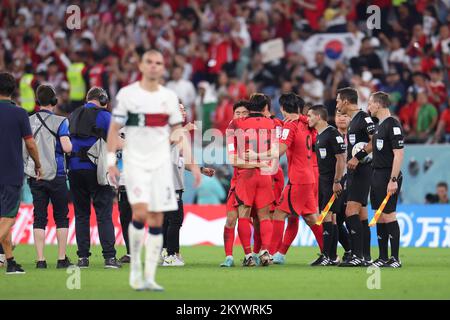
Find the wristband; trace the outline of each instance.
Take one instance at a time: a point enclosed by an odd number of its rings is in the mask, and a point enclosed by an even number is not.
[[[360,150],[357,154],[356,152],[355,156],[359,161],[366,157],[368,154],[365,149]]]
[[[341,179],[335,179],[334,182],[336,184],[340,184]]]
[[[108,152],[106,157],[107,167],[112,167],[116,165],[116,154],[113,152]]]

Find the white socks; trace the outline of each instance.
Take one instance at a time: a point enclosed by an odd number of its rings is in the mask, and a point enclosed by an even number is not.
[[[130,271],[135,272],[142,274],[141,252],[143,245],[143,240],[145,233],[145,228],[137,229],[131,222],[128,229],[129,233],[130,256]]]
[[[145,269],[144,273],[146,282],[155,282],[155,276],[156,270],[160,255],[163,243],[163,237],[162,233],[155,235],[149,233],[145,241]]]

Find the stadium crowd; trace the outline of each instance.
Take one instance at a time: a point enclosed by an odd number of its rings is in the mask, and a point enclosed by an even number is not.
[[[357,0],[215,1],[182,0],[156,1],[103,0],[99,1],[27,1],[1,0],[0,27],[0,70],[12,72],[19,81],[20,104],[31,113],[35,107],[33,91],[40,83],[47,82],[55,86],[59,97],[61,113],[68,112],[81,103],[80,97],[85,95],[87,88],[94,86],[104,87],[113,98],[120,88],[137,80],[139,76],[137,69],[138,53],[153,47],[162,51],[166,59],[166,85],[177,93],[187,108],[189,120],[203,120],[203,131],[213,126],[223,132],[232,117],[232,102],[258,92],[266,93],[273,101],[273,112],[280,116],[278,101],[281,92],[293,91],[305,97],[306,102],[325,104],[333,119],[337,89],[350,85],[358,89],[362,108],[366,110],[370,91],[383,90],[391,95],[391,111],[399,117],[407,134],[406,143],[427,143],[450,142],[449,76],[450,52],[450,2],[441,0],[397,1],[386,0],[368,1]],[[359,54],[336,61],[331,64],[326,52],[316,52],[312,64],[308,63],[305,54],[305,42],[312,36],[319,33],[339,33],[350,32],[359,47]],[[260,45],[273,38],[281,38],[284,43],[285,58],[265,62]],[[368,30],[366,9],[370,4],[379,6],[381,12],[380,29]],[[73,4],[82,8],[80,30],[69,30],[67,22],[74,12],[66,9]]]

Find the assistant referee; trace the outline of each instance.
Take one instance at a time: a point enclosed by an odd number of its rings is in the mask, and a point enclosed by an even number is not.
[[[373,210],[378,210],[388,192],[391,196],[382,213],[377,224],[377,232],[380,255],[378,259],[373,262],[373,265],[380,267],[387,267],[398,268],[402,267],[399,257],[400,228],[396,216],[396,207],[402,183],[402,177],[401,168],[404,156],[404,139],[402,127],[398,120],[391,116],[389,108],[390,104],[389,95],[383,92],[376,92],[371,95],[368,104],[368,109],[372,116],[379,119],[379,125],[373,136],[372,142],[373,146],[373,172],[370,197]],[[391,247],[391,258],[388,260],[388,241],[390,241]]]

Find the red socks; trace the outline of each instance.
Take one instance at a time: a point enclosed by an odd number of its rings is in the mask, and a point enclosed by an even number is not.
[[[234,228],[229,228],[225,226],[224,229],[224,247],[226,256],[232,256],[233,247],[235,236],[235,232]]]
[[[249,218],[239,218],[238,221],[238,233],[245,255],[252,253],[251,252],[251,223]]]
[[[261,242],[261,230],[254,228],[253,235],[254,244],[253,245],[253,252],[257,254],[260,252],[262,243]]]
[[[267,219],[265,220],[260,221],[260,227],[261,245],[261,249],[264,250],[269,250],[271,243],[273,231],[273,224],[271,220]]]
[[[285,255],[297,235],[299,227],[299,217],[295,216],[290,216],[288,219],[288,223],[285,234],[283,238],[282,244],[278,250],[280,253]]]
[[[312,231],[320,248],[321,252],[323,251],[323,225],[317,226],[319,225],[313,224],[315,225],[310,226],[310,228]]]
[[[273,229],[271,241],[269,252],[273,256],[278,250],[283,238],[284,227],[285,221],[283,220],[274,220],[272,221],[273,227]]]

